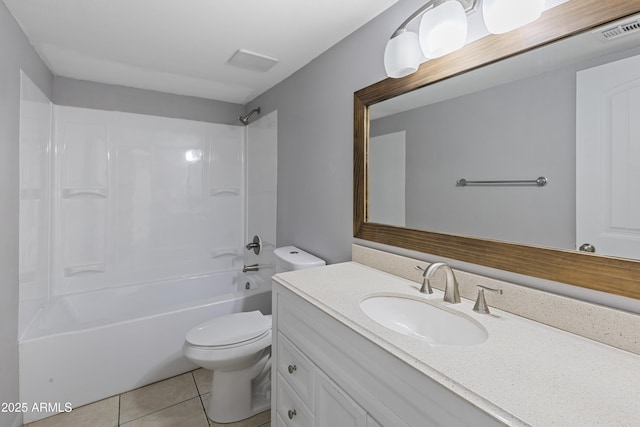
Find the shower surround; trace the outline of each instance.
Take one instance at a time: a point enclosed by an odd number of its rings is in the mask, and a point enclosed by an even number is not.
[[[270,275],[274,272],[269,266],[249,276],[240,271],[246,263],[272,264],[272,253],[275,242],[276,164],[276,112],[247,127],[226,125],[144,115],[52,105],[23,74],[21,113],[20,293],[20,364],[21,398],[23,402],[70,402],[74,407],[157,381],[194,368],[180,353],[185,333],[198,323],[221,314],[258,309],[270,314]],[[258,257],[243,249],[253,234],[261,234],[266,250]],[[265,215],[247,218],[255,194]],[[41,418],[49,413],[25,413],[25,423]],[[253,131],[254,155],[246,142]]]

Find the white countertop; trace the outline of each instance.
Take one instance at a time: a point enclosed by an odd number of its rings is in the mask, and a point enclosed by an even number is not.
[[[463,299],[461,304],[442,303],[442,292],[435,290],[433,295],[419,294],[419,284],[353,262],[319,268],[282,273],[273,277],[276,281],[361,335],[482,409],[508,424],[540,426],[640,426],[640,356],[495,309],[489,315],[472,312],[473,302]],[[488,338],[483,344],[467,346],[434,345],[390,330],[376,323],[360,310],[359,301],[374,294],[396,294],[429,301],[463,313],[481,323],[488,331]]]

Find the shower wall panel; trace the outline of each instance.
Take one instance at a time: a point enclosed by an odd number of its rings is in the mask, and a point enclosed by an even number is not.
[[[57,295],[234,269],[241,265],[244,236],[244,152],[243,132],[241,127],[126,113],[55,106],[55,131],[53,227],[53,292]]]
[[[50,144],[52,105],[49,100],[25,74],[21,73],[19,167],[20,173],[19,183],[20,189],[19,222],[19,308],[19,337],[24,332],[41,306],[45,304],[48,296],[49,276],[48,252],[49,248],[50,186]]]

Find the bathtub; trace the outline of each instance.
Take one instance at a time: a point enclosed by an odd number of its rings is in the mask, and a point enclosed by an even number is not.
[[[20,401],[31,407],[45,403],[55,410],[56,406],[63,409],[69,402],[73,408],[143,386],[197,368],[182,355],[182,346],[186,332],[196,325],[214,317],[241,311],[261,310],[265,314],[271,314],[271,270],[245,274],[235,271],[210,275],[96,291],[65,296],[54,300],[35,317],[19,341],[20,365]],[[38,411],[24,413],[25,424],[43,418],[54,412]]]

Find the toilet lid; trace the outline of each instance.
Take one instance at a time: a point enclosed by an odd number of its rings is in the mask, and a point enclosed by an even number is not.
[[[269,329],[271,325],[268,318],[263,315],[260,311],[235,313],[228,315],[218,317],[204,323],[190,330],[186,336],[186,341],[192,345],[201,346],[223,346],[242,342],[256,337],[264,333]]]

